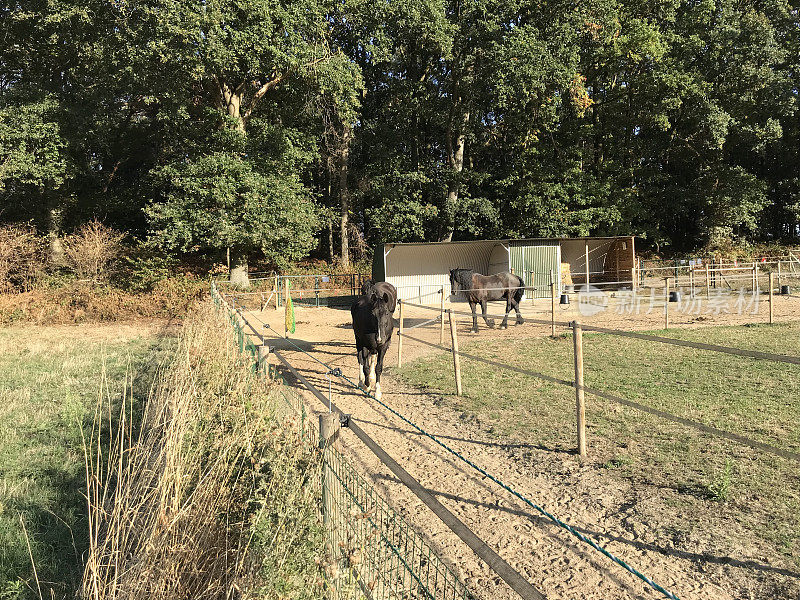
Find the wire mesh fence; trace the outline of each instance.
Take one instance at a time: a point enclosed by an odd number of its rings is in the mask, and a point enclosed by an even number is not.
[[[289,288],[289,293],[294,303],[309,306],[324,306],[335,307],[348,306],[359,293],[362,283],[369,276],[360,273],[325,274],[320,273],[304,275],[274,275],[250,278],[250,286],[245,290],[237,288],[226,281],[216,281],[215,285],[222,289],[236,290],[237,296],[254,298],[263,307],[272,306],[279,308],[284,305],[287,283]]]
[[[472,600],[476,598],[450,567],[443,562],[425,540],[379,494],[368,480],[358,473],[347,458],[334,445],[330,444],[320,450],[322,463],[321,478],[310,482],[321,499],[321,511],[326,530],[327,540],[324,559],[321,563],[331,600]],[[250,340],[236,315],[226,304],[216,287],[212,285],[212,298],[230,320],[239,351],[252,357],[252,369],[274,379],[279,385],[276,393],[282,400],[283,407],[277,407],[278,414],[296,422],[308,444],[318,447],[317,422],[309,417],[303,397],[292,387],[288,385],[273,365],[259,363],[258,348]]]

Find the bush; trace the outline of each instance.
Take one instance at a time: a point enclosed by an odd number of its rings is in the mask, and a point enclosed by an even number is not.
[[[123,257],[115,278],[114,283],[124,289],[133,292],[147,292],[152,290],[159,284],[170,278],[175,271],[178,264],[177,260],[144,244],[138,244],[127,249]]]
[[[120,258],[122,249],[121,242],[125,235],[104,225],[96,219],[80,227],[76,232],[68,236],[64,240],[65,255],[68,267],[77,275],[79,279],[95,282],[103,282],[107,281],[111,271]]]
[[[0,293],[19,292],[29,291],[33,286],[38,276],[44,269],[44,245],[42,241],[37,235],[33,227],[26,225],[8,225],[0,227]]]

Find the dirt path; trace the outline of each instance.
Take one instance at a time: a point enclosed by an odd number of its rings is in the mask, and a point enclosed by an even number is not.
[[[391,376],[397,361],[396,338],[388,355],[383,382],[383,401],[546,509],[600,542],[609,550],[683,599],[715,599],[757,597],[743,594],[728,576],[728,559],[704,561],[703,548],[685,547],[682,551],[660,546],[655,535],[631,508],[632,491],[588,464],[582,466],[573,455],[513,442],[504,445],[488,439],[478,423],[466,421],[442,406],[438,397],[400,384]],[[334,378],[332,385],[334,400],[343,411],[352,413],[371,436],[456,515],[549,598],[581,598],[603,600],[622,598],[659,598],[663,596],[585,544],[541,518],[539,514],[408,426],[388,411]],[[516,598],[515,594],[403,486],[353,435],[344,435],[347,452],[397,510],[409,519],[474,591],[487,600]],[[297,329],[292,341],[321,361],[342,370],[354,382],[357,377],[349,310],[298,308],[296,313]],[[322,391],[329,387],[324,367],[286,341],[273,338],[268,343],[283,351],[288,360]],[[505,331],[489,330],[481,325],[479,336],[518,336],[549,335],[549,326],[528,324]],[[633,328],[629,316],[608,311],[594,318],[581,317],[581,321],[611,327]],[[264,320],[282,335],[283,313],[269,309],[246,314],[253,324]],[[437,350],[408,340],[404,344],[404,362]],[[763,317],[723,315],[708,317],[703,324],[762,321]],[[439,325],[435,323],[415,330],[412,335],[438,344]],[[436,314],[418,309],[406,310],[406,327],[421,323]],[[663,312],[639,317],[634,328],[654,328],[663,322]],[[674,317],[673,323],[694,327],[699,323],[694,316]],[[784,318],[795,312],[795,303],[787,302],[777,314]],[[458,334],[469,341],[467,317],[461,317]],[[557,320],[575,319],[576,310],[557,313]],[[549,319],[548,312],[535,313],[528,308],[524,313]],[[309,397],[309,408],[321,410],[319,402]],[[745,550],[733,562],[752,559]]]

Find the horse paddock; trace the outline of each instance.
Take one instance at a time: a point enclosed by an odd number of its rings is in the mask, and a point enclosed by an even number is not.
[[[796,465],[699,434],[645,420],[612,426],[622,413],[614,407],[600,420],[596,401],[587,399],[590,456],[581,464],[568,444],[575,427],[569,392],[541,386],[524,375],[487,370],[462,357],[465,386],[463,398],[454,396],[452,362],[444,351],[412,340],[412,336],[435,346],[441,334],[437,311],[404,304],[403,368],[397,369],[397,336],[386,356],[382,401],[441,438],[465,456],[585,533],[681,598],[765,598],[798,596],[800,584],[797,543],[800,488]],[[655,598],[659,595],[588,547],[558,530],[503,490],[469,469],[382,407],[333,377],[330,381],[334,402],[343,410],[358,416],[362,427],[434,495],[548,597],[615,598]],[[269,308],[245,313],[251,323],[269,323],[265,343],[278,348],[319,389],[328,390],[327,364],[356,381],[357,367],[349,310],[298,307],[296,311],[297,332],[283,341],[283,312]],[[352,436],[343,436],[347,452],[382,491],[388,500],[419,529],[473,590],[484,598],[515,598],[514,594],[485,566]],[[569,344],[563,339],[550,340],[550,325],[529,323],[500,330],[480,326],[478,334],[470,334],[471,317],[457,315],[460,350],[516,365],[570,378],[563,370]],[[631,311],[624,298],[609,296],[602,310],[590,315],[576,304],[556,308],[556,321],[573,320],[609,328],[655,330],[663,326],[663,309]],[[677,356],[672,346],[659,347],[647,358],[637,345],[617,340],[602,351],[603,360],[616,365],[608,374],[618,379],[620,369],[649,387],[660,360],[667,365]],[[765,323],[765,304],[758,313],[673,313],[667,337],[689,335],[701,327]],[[799,327],[779,324],[776,337],[767,326],[709,330],[717,339],[736,338],[729,345],[747,347],[747,339],[778,339],[800,341]],[[741,522],[754,503],[767,504],[780,501],[771,537]],[[756,405],[753,412],[764,415],[763,435],[796,446],[799,434],[782,415],[763,414]],[[684,487],[669,478],[679,476],[683,455],[692,466],[704,461],[713,466],[705,488],[688,478]],[[777,323],[800,317],[800,299],[777,298],[773,308]],[[550,301],[523,302],[522,315],[544,320],[551,318]],[[776,374],[759,375],[759,363],[736,359],[739,379],[776,378]],[[786,381],[768,391],[797,395],[796,366],[780,372]],[[730,401],[741,391],[709,389],[706,410]],[[646,453],[648,432],[660,426],[657,453]],[[715,367],[685,351],[679,357],[701,370]],[[586,336],[587,359],[595,351],[602,336]],[[679,368],[663,375],[679,385],[684,381]],[[560,432],[562,439],[536,427],[537,420]],[[492,303],[488,312],[501,315],[506,303]],[[754,478],[758,489],[745,493],[742,487]],[[587,378],[603,365],[587,363]],[[309,409],[323,408],[309,397]],[[758,508],[759,522],[770,515]],[[513,361],[507,360],[518,346],[521,350]],[[541,408],[551,399],[552,411]]]

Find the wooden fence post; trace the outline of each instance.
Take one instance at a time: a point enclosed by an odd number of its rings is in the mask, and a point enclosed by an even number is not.
[[[757,292],[758,283],[757,278],[757,266],[755,262],[753,262],[752,271],[752,284],[753,294],[755,295]]]
[[[664,329],[669,329],[669,306],[670,278],[666,276],[665,281],[665,309],[664,307],[665,322]]]
[[[262,344],[262,345],[258,347],[258,364],[259,370],[265,377],[269,377],[269,360],[270,348],[267,346]]]
[[[275,277],[274,286],[275,308],[277,312],[279,309],[279,302],[280,288],[279,277],[277,274]]]
[[[404,302],[400,299],[398,299],[399,313],[399,320],[398,343],[397,342],[398,353],[397,366],[400,367],[402,366],[402,356],[403,334],[404,327],[403,308]]]
[[[579,321],[573,321],[572,326],[573,330],[574,350],[575,391],[576,395],[577,437],[578,448],[578,452],[581,459],[585,459],[587,455],[585,423],[584,380],[583,350],[582,341],[582,329]]]
[[[774,273],[770,272],[769,275],[769,323],[773,324],[774,315],[773,314],[773,299],[774,277]]]
[[[327,525],[330,520],[330,514],[335,505],[331,500],[331,489],[333,481],[331,466],[326,457],[330,454],[326,451],[335,441],[339,422],[336,414],[332,413],[324,413],[319,415],[319,433],[318,444],[323,453],[322,467],[323,471],[322,476],[322,509],[323,523]]]
[[[285,278],[284,283],[284,307],[288,306],[290,296],[289,287],[289,280]],[[286,324],[286,320],[285,316],[282,320],[284,324],[284,338],[288,338],[288,330]]]
[[[710,297],[710,274],[709,265],[706,261],[705,266],[705,281],[706,287],[707,297]]]
[[[551,337],[556,337],[555,322],[556,296],[554,272],[551,268],[550,273],[550,280],[551,302]]]
[[[440,333],[439,344],[444,345],[445,324],[445,289],[443,286],[440,291],[441,295],[440,302]]]
[[[694,275],[695,267],[691,265],[689,273],[690,277],[690,298],[693,298],[695,294],[694,293]]]
[[[781,286],[782,281],[781,268],[781,261],[782,260],[778,259],[777,264],[777,284],[779,289]]]
[[[460,363],[456,323],[453,311],[452,310],[448,310],[451,338],[454,369],[456,388],[456,392],[458,396],[462,396],[462,389]]]

